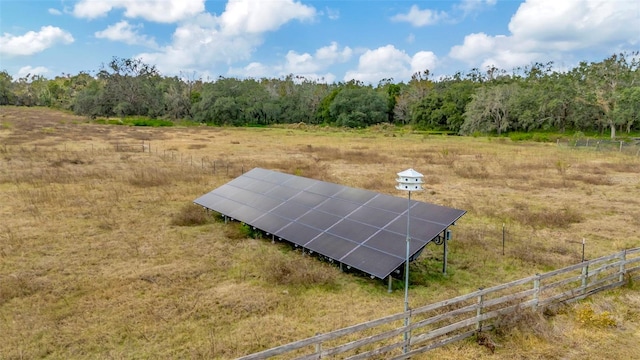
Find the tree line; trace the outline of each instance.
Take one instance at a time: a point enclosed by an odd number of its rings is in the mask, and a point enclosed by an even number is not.
[[[616,54],[598,62],[582,62],[574,68],[564,71],[556,71],[552,63],[536,63],[509,71],[492,67],[483,70],[475,69],[436,79],[427,70],[414,74],[408,82],[397,83],[390,79],[382,79],[376,86],[355,80],[328,84],[290,75],[282,78],[242,79],[220,77],[210,82],[187,75],[169,77],[161,75],[157,68],[138,59],[114,58],[93,76],[85,72],[74,75],[67,74],[48,79],[39,75],[29,75],[14,80],[6,71],[0,72],[0,105],[44,106],[68,110],[91,118],[139,116],[172,120],[184,120],[215,125],[248,126],[299,123],[352,127],[365,127],[382,123],[411,126],[416,129],[444,131],[457,134],[502,134],[510,132],[551,131],[574,131],[608,133],[614,138],[617,131],[628,133],[640,130],[640,59],[637,52]]]

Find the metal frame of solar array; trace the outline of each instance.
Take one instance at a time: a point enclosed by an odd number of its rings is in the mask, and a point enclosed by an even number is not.
[[[383,279],[403,265],[406,255],[407,208],[409,204],[407,199],[259,168],[255,168],[241,176],[196,199],[194,203],[254,227],[274,236],[376,277]],[[411,259],[418,255],[427,244],[436,238],[463,215],[465,211],[412,200],[410,214],[410,249]]]

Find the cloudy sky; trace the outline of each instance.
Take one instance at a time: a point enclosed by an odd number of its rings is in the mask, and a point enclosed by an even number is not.
[[[0,68],[15,77],[38,73],[50,78],[66,73],[74,75],[82,71],[93,73],[113,58],[140,58],[148,64],[156,65],[163,75],[180,75],[213,80],[219,76],[243,78],[275,78],[292,74],[328,82],[356,80],[376,84],[383,78],[392,78],[395,82],[408,81],[413,73],[427,69],[436,76],[468,71],[474,68],[483,70],[492,65],[509,71],[519,66],[552,61],[559,70],[571,68],[581,61],[600,61],[615,53],[640,50],[640,0],[432,0],[428,1],[386,0],[211,0],[0,0]]]

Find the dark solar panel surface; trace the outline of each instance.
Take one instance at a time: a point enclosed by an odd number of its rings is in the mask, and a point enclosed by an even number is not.
[[[388,195],[258,168],[256,168],[196,199],[195,203],[247,224],[369,274],[382,279],[404,264],[406,253],[407,209],[410,203],[410,252],[411,258],[463,215],[465,211]]]

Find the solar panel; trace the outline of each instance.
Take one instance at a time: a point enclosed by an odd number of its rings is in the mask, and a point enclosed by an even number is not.
[[[410,258],[418,256],[423,248],[464,215],[465,211],[442,206],[369,191],[259,168],[256,168],[196,199],[194,203],[242,222],[299,246],[381,279],[386,277],[404,264],[406,253],[407,209],[410,204]]]

